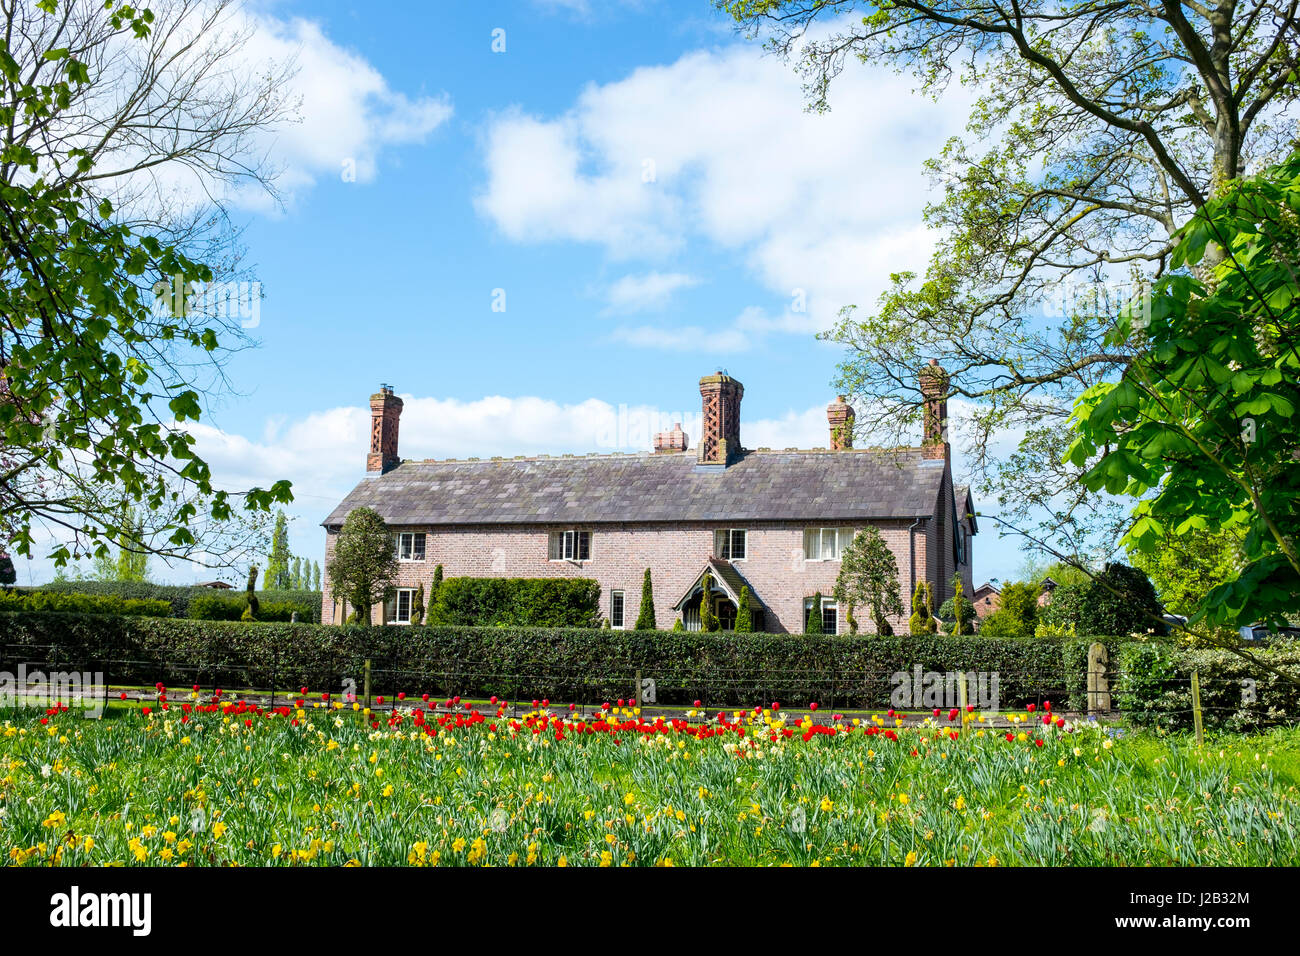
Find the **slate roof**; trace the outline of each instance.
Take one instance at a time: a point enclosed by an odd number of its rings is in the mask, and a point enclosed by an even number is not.
[[[390,526],[488,524],[678,522],[913,518],[933,514],[944,472],[944,461],[922,459],[920,449],[866,450],[750,451],[725,469],[697,466],[695,452],[451,461],[405,461],[385,474],[364,478],[322,524],[339,526],[354,507],[374,508]]]

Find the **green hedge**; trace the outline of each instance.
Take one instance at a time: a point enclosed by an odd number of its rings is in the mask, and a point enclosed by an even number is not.
[[[600,621],[600,586],[591,579],[476,578],[458,577],[443,580],[429,618],[429,623],[448,626],[591,627]]]
[[[167,601],[123,598],[115,595],[93,595],[52,593],[44,591],[11,591],[0,593],[0,612],[45,612],[164,617],[170,616],[173,610]]]
[[[206,595],[196,597],[190,601],[188,617],[195,620],[240,621],[248,603],[245,595]],[[319,613],[319,602],[315,614],[307,612],[301,602],[265,600],[259,591],[259,607],[256,620],[264,622],[290,622],[294,612],[298,612],[299,622],[314,623]]]
[[[268,687],[339,691],[348,678],[360,683],[364,660],[371,659],[374,692],[488,697],[597,701],[630,696],[635,673],[655,681],[659,703],[687,704],[698,698],[714,708],[780,701],[792,705],[889,707],[894,672],[929,671],[999,672],[1001,707],[1065,698],[1062,643],[1050,638],[992,640],[976,637],[826,636],[504,627],[330,626],[36,614],[0,614],[0,648],[10,669],[23,659],[71,669],[103,670],[109,683]]]
[[[1162,642],[1129,642],[1120,647],[1117,704],[1136,725],[1185,731],[1193,726],[1191,679],[1193,671],[1199,672],[1202,721],[1207,728],[1237,731],[1294,723],[1300,719],[1300,687],[1229,652],[1218,648],[1189,649]],[[1249,650],[1253,655],[1293,677],[1300,678],[1300,646],[1293,642],[1281,642]]]
[[[51,582],[41,586],[39,590],[47,593],[110,596],[130,600],[160,600],[169,602],[174,617],[190,617],[190,603],[201,598],[219,597],[239,600],[241,614],[245,598],[243,589],[224,590],[194,586],[157,584],[145,582],[85,581],[68,580]],[[256,592],[260,603],[266,604],[290,603],[299,613],[300,621],[319,622],[321,610],[321,592],[308,590],[283,590],[269,589]]]

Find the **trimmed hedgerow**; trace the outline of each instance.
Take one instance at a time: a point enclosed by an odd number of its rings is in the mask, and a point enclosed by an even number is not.
[[[145,582],[85,581],[68,580],[51,582],[41,586],[40,591],[48,593],[111,596],[129,600],[160,600],[170,603],[172,617],[191,617],[190,606],[193,601],[205,598],[215,598],[238,601],[241,613],[247,602],[242,589],[228,592],[205,587],[157,584]],[[320,591],[267,589],[255,592],[261,604],[291,604],[298,613],[300,621],[319,622],[322,596]]]
[[[1234,654],[1218,648],[1187,649],[1165,641],[1127,642],[1118,649],[1120,677],[1116,699],[1121,710],[1137,725],[1184,731],[1193,727],[1192,672],[1199,672],[1202,714],[1204,727],[1231,731],[1252,730],[1300,721],[1300,689],[1293,680],[1300,677],[1300,647],[1293,641],[1249,649],[1254,656],[1294,678],[1289,681]]]
[[[479,578],[459,577],[445,579],[437,589],[437,598],[429,613],[430,624],[449,626],[588,627],[597,625],[600,614],[600,586],[595,580],[576,578]]]
[[[413,626],[331,626],[17,613],[0,615],[0,654],[75,669],[102,670],[109,682],[189,686],[308,688],[338,693],[349,679],[359,684],[365,660],[371,659],[374,692],[449,696],[596,701],[630,696],[635,673],[655,681],[658,702],[678,705],[699,699],[714,708],[780,701],[795,706],[817,701],[824,707],[890,707],[891,674],[924,671],[998,672],[1001,706],[1065,699],[1062,641],[1046,638],[993,640],[972,636],[819,636],[561,628]]]
[[[166,617],[171,616],[171,605],[165,601],[123,598],[115,595],[97,595],[67,594],[37,590],[25,591],[0,592],[0,612],[41,612]]]

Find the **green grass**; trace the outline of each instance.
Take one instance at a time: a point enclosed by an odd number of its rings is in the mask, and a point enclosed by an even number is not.
[[[762,721],[709,739],[624,727],[594,734],[513,731],[504,718],[429,735],[407,720],[375,730],[349,710],[305,709],[296,727],[286,718],[203,712],[182,725],[179,706],[144,717],[137,702],[110,701],[103,721],[63,714],[42,725],[38,711],[0,713],[0,847],[8,863],[254,865],[430,863],[511,865],[738,864],[1294,865],[1300,861],[1300,733],[1293,729],[1251,738],[1215,737],[1199,750],[1188,738],[1160,738],[1088,728],[1072,735],[1026,723],[1024,741],[970,729],[953,741],[948,726],[897,730],[897,741],[861,732],[787,737]]]

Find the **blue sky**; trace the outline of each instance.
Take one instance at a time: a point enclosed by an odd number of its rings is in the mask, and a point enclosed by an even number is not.
[[[650,431],[698,413],[697,378],[722,367],[746,383],[741,435],[749,446],[823,446],[839,348],[813,339],[843,305],[872,303],[892,272],[923,266],[933,238],[919,221],[928,186],[920,165],[962,126],[968,101],[957,94],[938,104],[912,94],[910,78],[851,64],[833,91],[830,115],[807,114],[794,70],[737,35],[706,0],[613,2],[407,3],[374,6],[315,1],[254,3],[246,9],[259,33],[250,57],[295,55],[303,121],[267,140],[273,159],[283,167],[281,208],[250,200],[236,209],[262,289],[257,349],[234,356],[228,372],[239,394],[224,397],[198,432],[201,449],[228,488],[288,477],[296,492],[290,543],[296,553],[320,560],[324,544],[319,522],[364,471],[367,396],[385,381],[406,398],[400,449],[405,458],[646,449]],[[977,579],[1012,577],[1022,559],[987,522],[975,548]],[[200,569],[158,567],[154,576],[178,582],[211,575]],[[49,575],[48,563],[37,559],[29,568],[36,581]]]

